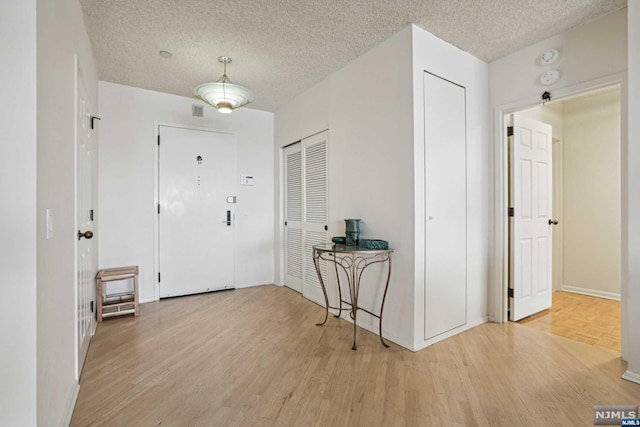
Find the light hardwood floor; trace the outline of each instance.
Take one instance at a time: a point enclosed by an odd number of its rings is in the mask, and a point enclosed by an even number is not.
[[[566,292],[556,291],[553,295],[553,300],[551,308],[518,322],[518,323],[557,335],[620,352],[621,346],[621,329],[620,302],[606,299]]]
[[[380,344],[377,336],[362,329],[358,331],[358,351],[351,351],[352,327],[344,320],[331,318],[323,328],[314,324],[323,318],[323,309],[287,288],[267,286],[172,299],[142,305],[140,318],[113,318],[100,324],[90,348],[71,425],[140,426],[305,426],[592,426],[592,405],[640,404],[640,385],[620,379],[626,367],[616,353],[516,324],[485,324],[416,353],[393,344],[387,349]]]

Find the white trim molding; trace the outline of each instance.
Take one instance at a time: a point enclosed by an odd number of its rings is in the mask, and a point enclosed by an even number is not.
[[[620,301],[621,297],[620,293],[615,293],[584,288],[574,286],[562,285],[560,290],[567,292],[585,295],[595,297],[618,301]]]
[[[449,338],[466,331],[488,322],[490,317],[486,316],[471,322],[469,322],[464,325],[441,334],[429,339],[415,344],[414,351],[418,351]]]
[[[640,373],[636,373],[628,370],[620,377],[626,380],[640,384]]]
[[[76,382],[73,389],[68,402],[66,406],[64,419],[64,423],[62,425],[66,426],[70,425],[75,406],[80,389],[80,385],[79,382]]]

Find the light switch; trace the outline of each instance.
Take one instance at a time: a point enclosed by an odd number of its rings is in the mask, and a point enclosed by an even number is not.
[[[46,215],[45,213],[46,221],[46,225],[45,223],[46,231],[46,239],[51,239],[53,236],[53,209],[46,209]]]

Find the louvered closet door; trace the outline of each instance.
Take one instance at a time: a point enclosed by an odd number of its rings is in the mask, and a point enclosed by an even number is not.
[[[328,242],[327,226],[328,222],[328,175],[327,171],[328,145],[328,130],[321,133],[302,140],[301,144],[303,163],[303,208],[302,231],[304,246],[303,265],[302,288],[303,296],[324,305],[324,299],[312,259],[312,245],[321,244]],[[326,284],[326,263],[321,262],[320,268]]]
[[[284,238],[285,270],[285,285],[298,292],[302,292],[303,250],[302,225],[302,162],[301,143],[297,143],[284,148],[284,200],[285,234]]]

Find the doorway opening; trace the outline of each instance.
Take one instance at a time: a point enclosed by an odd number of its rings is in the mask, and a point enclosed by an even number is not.
[[[505,115],[504,123],[514,126],[513,135],[507,138],[509,158],[507,173],[508,190],[507,207],[516,209],[508,211],[507,306],[509,320],[575,340],[621,352],[621,333],[622,197],[621,84],[613,84]],[[526,129],[540,123],[549,125],[548,169],[537,153],[528,160],[513,144],[531,144],[534,149],[544,147],[544,137],[527,139],[518,134],[519,128]],[[530,310],[522,310],[539,292],[543,300]],[[538,135],[543,131],[532,130],[530,135]],[[527,209],[532,210],[527,218]],[[548,188],[549,194],[542,190]]]

